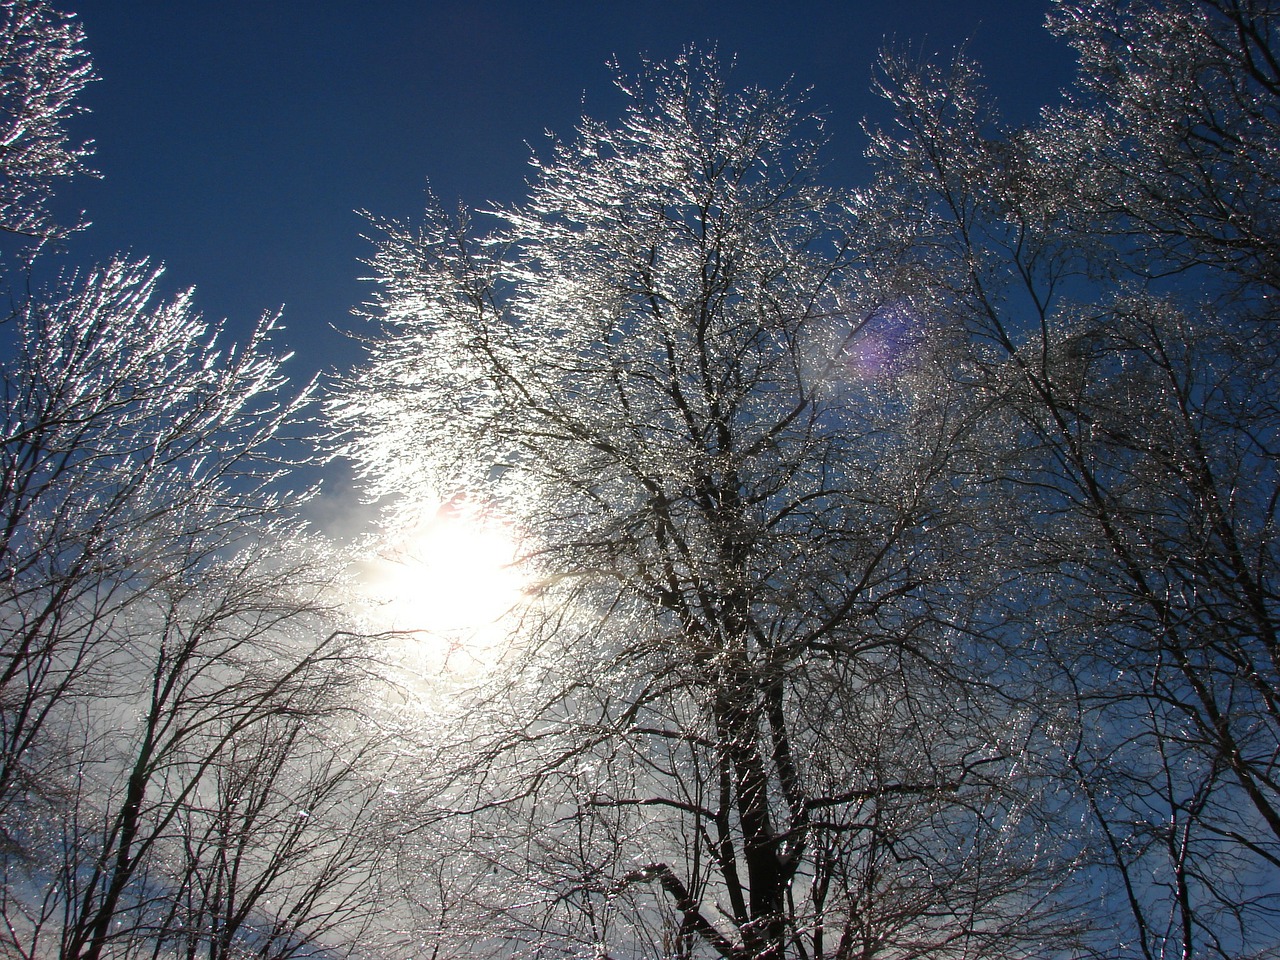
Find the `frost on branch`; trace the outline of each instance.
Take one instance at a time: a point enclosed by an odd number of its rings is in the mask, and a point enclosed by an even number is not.
[[[678,943],[683,956],[821,955],[837,943],[917,945],[918,955],[949,949],[955,912],[964,911],[973,942],[1033,942],[1048,930],[1041,915],[1012,906],[1044,880],[1017,812],[1000,793],[1006,718],[950,671],[968,645],[964,603],[941,616],[932,605],[960,582],[979,595],[984,584],[981,533],[960,541],[971,492],[954,466],[967,406],[936,365],[949,340],[902,290],[884,300],[862,297],[848,238],[857,228],[845,197],[818,182],[819,124],[789,92],[733,91],[714,59],[691,55],[621,83],[631,103],[619,125],[589,120],[538,163],[526,203],[484,212],[489,233],[433,207],[419,226],[379,223],[369,359],[333,406],[372,492],[416,502],[461,496],[493,505],[525,532],[533,596],[504,671],[493,673],[439,733],[424,772],[423,834],[484,869],[440,885],[463,950],[477,948],[461,931],[529,947],[646,955]]]
[[[1081,74],[1066,98],[1025,130],[1001,127],[965,61],[944,68],[890,55],[882,67],[894,121],[873,133],[874,185],[860,196],[857,246],[878,288],[909,291],[941,321],[967,335],[953,373],[988,410],[972,424],[973,451],[1005,530],[990,560],[1009,582],[996,635],[1030,674],[1034,738],[1025,756],[1048,773],[1059,801],[1047,831],[1076,845],[1095,891],[1093,948],[1110,956],[1269,956],[1279,945],[1280,784],[1275,776],[1280,713],[1277,507],[1280,503],[1280,356],[1275,299],[1280,157],[1280,52],[1275,4],[1258,0],[1060,0],[1050,24],[1077,49]]]
[[[8,0],[0,5],[0,230],[39,242],[65,234],[67,228],[54,222],[47,206],[51,190],[59,180],[92,173],[84,164],[92,145],[73,141],[64,125],[83,109],[74,103],[77,96],[95,74],[84,44],[83,32],[73,16],[58,11],[44,0]]]
[[[281,906],[272,937],[293,947],[361,915],[364,888],[349,875],[376,857],[359,845],[374,794],[352,771],[367,743],[339,723],[363,666],[358,646],[336,628],[330,607],[334,572],[300,528],[285,481],[289,440],[312,391],[290,394],[269,340],[275,320],[268,315],[242,346],[221,345],[218,330],[194,313],[189,293],[161,301],[155,290],[160,273],[144,264],[117,261],[30,299],[5,326],[0,411],[0,895],[4,950],[16,956],[98,957],[177,944],[208,948],[214,924],[226,949],[262,936],[274,902]],[[299,827],[296,808],[304,802],[313,814]]]

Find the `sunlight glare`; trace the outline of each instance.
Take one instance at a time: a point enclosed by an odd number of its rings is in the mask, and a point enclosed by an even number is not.
[[[388,623],[390,629],[410,632],[433,645],[442,643],[451,651],[462,650],[474,657],[500,640],[503,632],[499,622],[519,604],[523,594],[523,579],[517,564],[517,542],[510,524],[456,499],[424,513],[424,519],[389,536],[385,548],[367,566],[365,578],[377,607],[378,618]]]

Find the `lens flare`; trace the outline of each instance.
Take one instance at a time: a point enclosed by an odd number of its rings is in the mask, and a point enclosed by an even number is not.
[[[869,385],[901,375],[911,369],[923,335],[919,315],[909,304],[893,303],[881,307],[853,330],[828,331],[820,360],[827,379],[852,385]]]

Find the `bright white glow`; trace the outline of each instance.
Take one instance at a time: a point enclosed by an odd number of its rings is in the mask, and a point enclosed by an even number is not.
[[[456,500],[428,513],[424,520],[391,536],[378,557],[366,564],[362,577],[373,600],[373,618],[394,630],[413,632],[414,641],[434,653],[465,653],[473,660],[499,642],[506,631],[500,621],[518,606],[523,594],[524,581],[516,564],[517,547],[511,526]]]

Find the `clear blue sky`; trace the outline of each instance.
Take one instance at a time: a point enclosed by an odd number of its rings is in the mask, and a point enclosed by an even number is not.
[[[544,148],[546,130],[568,137],[582,112],[612,120],[620,107],[606,62],[615,55],[632,70],[643,55],[666,60],[688,44],[717,45],[723,59],[736,54],[738,82],[778,86],[791,77],[829,117],[829,176],[852,187],[863,177],[861,120],[880,108],[869,90],[874,56],[886,39],[918,51],[952,56],[959,45],[986,65],[989,85],[1010,117],[1026,119],[1070,79],[1071,55],[1042,28],[1048,0],[734,1],[726,0],[450,0],[59,0],[80,15],[101,79],[83,94],[90,113],[74,129],[97,142],[96,166],[105,178],[63,190],[63,202],[85,212],[95,225],[68,250],[69,262],[80,265],[124,251],[166,262],[171,287],[196,285],[201,309],[241,330],[265,310],[285,306],[285,345],[297,352],[293,376],[349,366],[359,352],[331,327],[353,327],[348,311],[368,294],[358,259],[369,252],[355,208],[410,219],[421,209],[426,182],[442,200],[476,206],[519,199],[528,174],[529,147]]]

